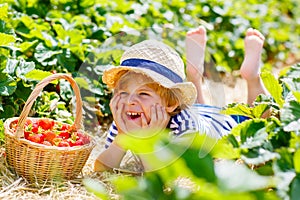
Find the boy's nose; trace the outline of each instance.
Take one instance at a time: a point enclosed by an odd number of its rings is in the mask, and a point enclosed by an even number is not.
[[[130,104],[135,104],[137,101],[137,96],[134,94],[130,94],[128,97],[127,103]]]

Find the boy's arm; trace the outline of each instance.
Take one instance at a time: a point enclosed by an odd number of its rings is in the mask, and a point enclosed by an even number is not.
[[[100,172],[110,170],[114,168],[118,168],[126,152],[126,151],[113,142],[110,146],[99,155],[96,160],[94,166],[94,171],[96,171]]]

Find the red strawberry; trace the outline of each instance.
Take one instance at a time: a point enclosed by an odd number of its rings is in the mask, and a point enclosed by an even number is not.
[[[81,132],[78,132],[77,135],[79,138],[80,139],[82,140],[83,144],[87,144],[91,141],[90,140],[89,136],[88,136]]]
[[[70,125],[68,124],[62,124],[61,128],[60,129],[61,131],[65,131],[70,129]]]
[[[27,126],[33,123],[32,122],[30,119],[26,119],[25,126]]]
[[[38,120],[38,125],[41,127],[45,130],[47,130],[52,129],[55,123],[53,120],[45,118],[41,119]]]
[[[44,140],[44,135],[42,134],[31,134],[28,136],[28,140],[29,140],[36,143],[42,143]]]
[[[33,132],[28,131],[24,131],[24,138],[27,139],[28,139],[29,135]]]
[[[57,137],[57,136],[53,131],[49,130],[44,132],[45,140],[51,143],[53,143],[53,139]]]
[[[59,142],[57,146],[60,147],[69,147],[70,146],[68,142],[64,140],[60,142]]]
[[[59,133],[59,137],[63,138],[64,139],[68,139],[70,137],[70,133],[66,131],[63,131]]]
[[[70,145],[70,146],[74,146],[75,143],[77,139],[78,139],[77,134],[78,133],[75,132],[71,133],[69,138],[67,139],[69,140],[67,140]]]
[[[37,123],[33,123],[31,129],[32,132],[34,133],[38,133],[39,131],[39,125]]]
[[[78,139],[78,141],[77,139],[73,145],[74,146],[80,146],[84,145],[84,143],[82,139]]]

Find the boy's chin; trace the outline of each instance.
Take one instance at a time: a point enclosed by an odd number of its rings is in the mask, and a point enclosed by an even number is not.
[[[136,123],[132,122],[132,123],[127,124],[127,129],[129,133],[139,132],[143,129],[140,123]]]

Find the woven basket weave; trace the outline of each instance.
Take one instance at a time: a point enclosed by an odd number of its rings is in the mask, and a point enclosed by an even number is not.
[[[42,80],[34,89],[26,102],[22,111],[20,117],[9,118],[4,123],[6,142],[5,141],[7,161],[10,166],[14,168],[15,172],[30,182],[37,182],[65,180],[70,180],[76,178],[80,173],[95,145],[94,139],[89,135],[90,141],[91,142],[82,146],[66,147],[47,146],[45,145],[32,142],[24,138],[24,126],[27,118],[34,122],[41,118],[32,118],[28,117],[29,112],[38,95],[47,84],[57,79],[64,79],[70,82],[76,97],[76,112],[75,121],[73,125],[76,130],[82,130],[82,102],[79,89],[75,81],[70,75],[64,74],[53,74]],[[15,133],[11,127],[11,123],[18,119],[17,127]]]

